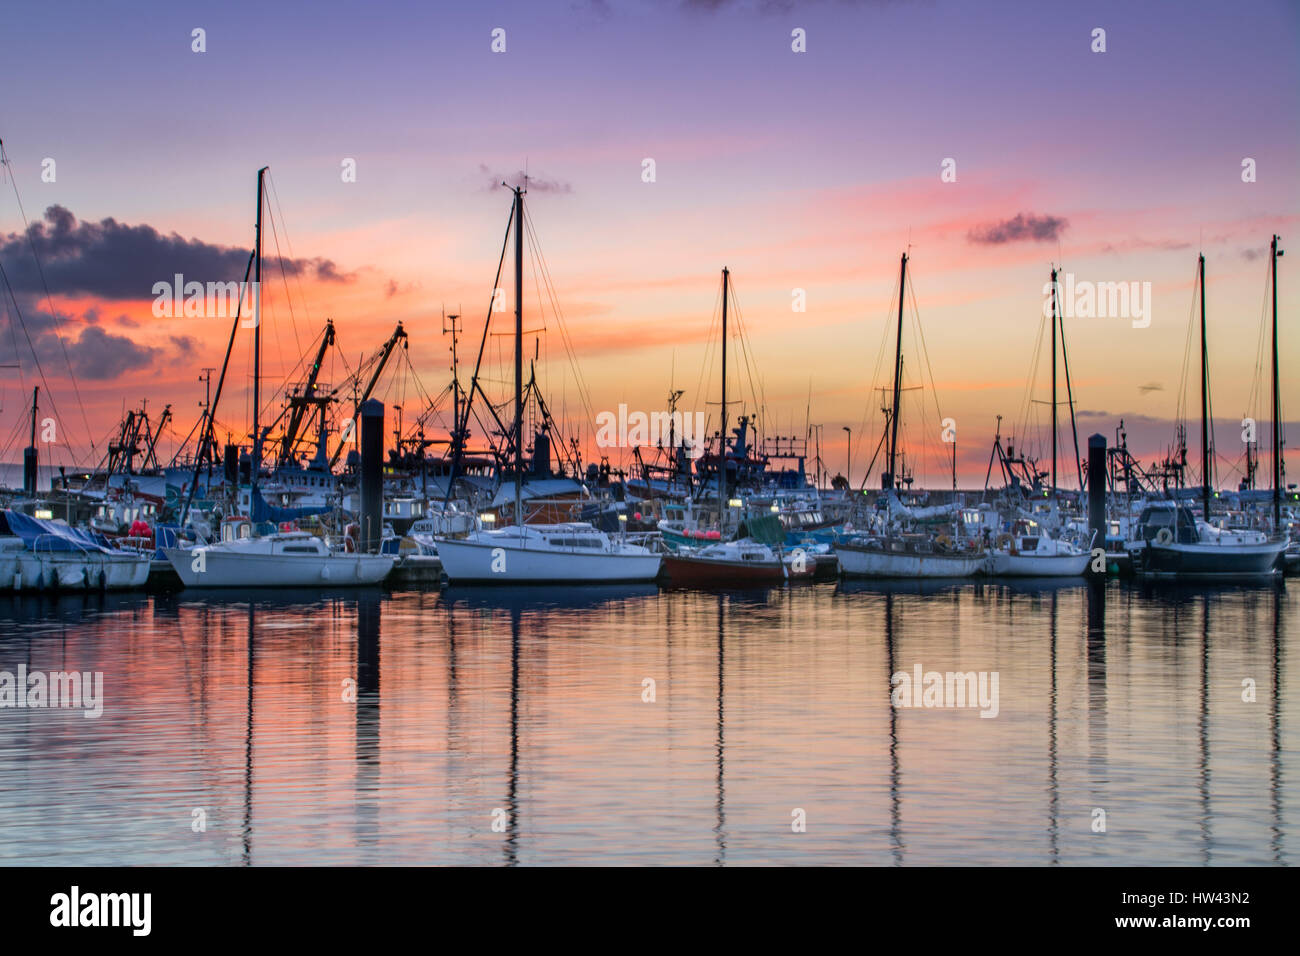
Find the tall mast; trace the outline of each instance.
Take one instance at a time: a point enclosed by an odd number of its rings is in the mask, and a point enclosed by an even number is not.
[[[728,425],[726,392],[727,352],[727,315],[729,292],[729,271],[725,266],[722,272],[723,281],[722,302],[722,335],[721,358],[722,369],[721,386],[721,424],[719,474],[719,538],[723,538],[725,534],[725,520],[727,503],[726,492],[726,437]]]
[[[257,202],[254,289],[254,359],[253,382],[253,441],[250,474],[251,484],[257,486],[261,457],[260,396],[261,287],[262,251],[262,220],[264,200],[264,175],[268,167],[263,167],[258,171],[257,182]]]
[[[1058,412],[1057,397],[1057,271],[1054,267],[1051,271],[1052,300],[1051,375],[1051,446],[1052,450],[1051,489],[1054,495],[1057,488],[1057,418]]]
[[[901,339],[903,327],[904,302],[906,287],[906,272],[907,254],[903,253],[901,259],[899,300],[896,342],[896,357],[893,389],[891,419],[891,435],[889,449],[889,469],[882,481],[882,486],[886,491],[896,487],[895,475],[898,427],[900,413],[902,358]]]
[[[514,434],[515,456],[515,507],[517,524],[522,525],[522,476],[523,466],[522,445],[523,401],[522,397],[523,335],[522,311],[523,307],[523,188],[516,186],[515,191],[515,283],[516,287],[514,372],[515,378],[515,411]]]
[[[1210,519],[1210,463],[1208,393],[1208,360],[1206,320],[1205,256],[1201,254],[1198,261],[1200,296],[1201,368],[1201,433],[1202,455],[1202,502],[1204,519],[1208,523]]]
[[[1281,499],[1282,471],[1281,448],[1281,419],[1278,350],[1277,301],[1277,259],[1282,253],[1278,248],[1279,236],[1274,234],[1271,241],[1270,256],[1272,280],[1272,402],[1273,438],[1273,525],[1275,533],[1279,531],[1281,526]]]

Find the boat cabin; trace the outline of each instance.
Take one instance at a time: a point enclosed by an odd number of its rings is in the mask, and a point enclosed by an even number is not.
[[[1159,501],[1146,505],[1141,512],[1136,527],[1136,539],[1144,543],[1149,542],[1158,538],[1164,541],[1188,544],[1194,544],[1200,540],[1194,515],[1186,505],[1172,501]]]

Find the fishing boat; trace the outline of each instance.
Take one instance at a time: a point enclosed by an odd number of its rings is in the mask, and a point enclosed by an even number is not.
[[[1034,520],[1021,518],[1014,522],[1011,533],[1003,540],[996,543],[990,554],[989,572],[995,576],[1038,577],[1066,577],[1083,576],[1091,556],[1089,552],[1066,540],[1049,536]]]
[[[276,533],[259,537],[246,535],[192,548],[165,548],[165,555],[186,588],[243,588],[328,587],[378,584],[388,575],[397,559],[396,554],[369,554],[332,550],[318,537],[300,531]]]

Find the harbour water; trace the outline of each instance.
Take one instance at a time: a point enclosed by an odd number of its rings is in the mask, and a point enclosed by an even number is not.
[[[1032,864],[1290,864],[1296,856],[1297,684],[1293,654],[1300,618],[1294,586],[1188,587],[1105,583],[824,584],[727,595],[627,587],[272,593],[0,597],[0,672],[103,672],[103,715],[91,719],[75,708],[0,708],[0,864]],[[997,673],[996,716],[976,706],[892,707],[891,675],[916,671]]]

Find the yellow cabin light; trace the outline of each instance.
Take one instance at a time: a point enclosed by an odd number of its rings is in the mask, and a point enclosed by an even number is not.
[[[743,503],[740,499],[730,499],[728,503],[730,507],[734,508],[738,508],[742,507]]]
[[[484,524],[495,524],[495,514],[486,512],[479,515],[480,519]]]
[[[49,520],[53,519],[53,512],[49,509],[41,509],[39,508],[34,510],[34,517],[38,519]]]

